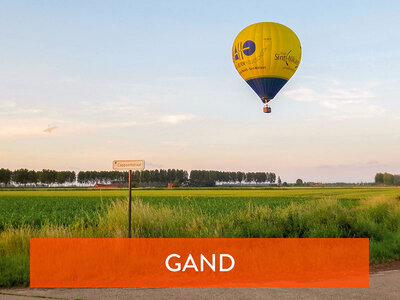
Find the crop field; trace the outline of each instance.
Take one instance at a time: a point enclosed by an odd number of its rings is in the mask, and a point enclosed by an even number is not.
[[[137,189],[133,190],[133,197],[140,198],[144,202],[156,207],[164,206],[175,207],[192,207],[207,215],[227,214],[233,211],[244,209],[248,204],[274,207],[279,206],[283,207],[293,203],[316,199],[330,198],[339,200],[343,205],[355,205],[361,199],[384,195],[393,197],[400,196],[400,189],[394,188],[282,188],[265,189],[259,188],[236,189],[221,188],[223,189]],[[122,189],[114,190],[91,190],[87,189],[45,190],[0,190],[0,230],[10,226],[15,227],[25,225],[40,226],[46,224],[69,226],[79,222],[95,223],[99,215],[103,213],[108,205],[118,199],[123,199],[127,197],[127,190]]]
[[[400,258],[400,188],[388,187],[358,187],[356,188],[242,188],[182,189],[133,189],[133,197],[132,232],[134,237],[276,237],[282,238],[291,237],[370,237],[370,263]],[[0,286],[29,285],[29,237],[127,237],[127,190],[52,189],[12,190],[2,189],[0,193]]]

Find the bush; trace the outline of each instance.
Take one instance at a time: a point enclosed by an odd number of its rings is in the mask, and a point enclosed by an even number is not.
[[[173,183],[173,187],[176,188],[181,186],[181,184],[179,180],[177,178]]]

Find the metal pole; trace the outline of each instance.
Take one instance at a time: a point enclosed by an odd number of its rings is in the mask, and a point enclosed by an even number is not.
[[[128,177],[129,193],[129,225],[128,234],[128,238],[131,238],[131,189],[132,191],[131,180],[132,170],[129,170]]]

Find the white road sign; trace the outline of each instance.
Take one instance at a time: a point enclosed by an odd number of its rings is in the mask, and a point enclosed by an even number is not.
[[[145,166],[145,161],[143,160],[114,160],[113,163],[113,169],[116,170],[144,170]]]

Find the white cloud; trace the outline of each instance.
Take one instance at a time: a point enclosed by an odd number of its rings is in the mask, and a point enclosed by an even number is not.
[[[92,134],[94,130],[117,129],[129,128],[138,126],[143,127],[164,124],[176,125],[197,118],[194,114],[187,113],[175,114],[169,114],[156,111],[158,107],[153,101],[136,100],[126,97],[121,97],[116,100],[94,105],[93,102],[83,101],[79,102],[78,106],[65,107],[60,110],[42,105],[41,109],[33,108],[21,108],[16,102],[10,101],[0,100],[0,140],[17,138],[43,136],[43,130],[51,124],[58,127],[57,131],[52,132],[52,136],[71,136]]]
[[[374,98],[375,96],[372,92],[364,89],[353,88],[349,89],[339,88],[329,88],[328,91],[329,94],[325,95],[326,96],[333,99],[346,99],[344,100],[353,99],[367,99]]]
[[[159,118],[160,122],[164,123],[175,124],[180,123],[185,121],[190,120],[195,118],[195,115],[191,114],[173,114],[171,115],[166,115],[162,116]]]
[[[341,84],[341,82],[340,81],[336,79],[332,79],[331,82],[332,85],[336,86]]]
[[[12,101],[4,100],[0,100],[0,110],[10,110],[15,108],[16,107],[16,103]]]
[[[13,116],[23,114],[37,114],[42,112],[42,110],[34,108],[23,108],[19,106],[16,102],[7,100],[0,100],[0,115],[7,117],[12,115]]]
[[[126,128],[133,127],[138,125],[138,123],[134,121],[128,121],[126,122],[118,122],[98,123],[92,123],[82,124],[78,125],[78,127],[88,129],[105,129],[122,128]]]
[[[308,88],[297,88],[299,89],[287,90],[282,93],[282,95],[287,97],[295,101],[304,102],[310,102],[317,101],[318,99],[318,93],[312,89]]]
[[[131,113],[135,111],[139,111],[144,109],[144,106],[149,105],[149,103],[144,101],[140,101],[126,97],[121,97],[116,100],[100,103],[96,103],[92,101],[91,102],[87,101],[80,101],[81,108],[85,114],[94,114],[99,113],[106,112],[110,114],[115,113],[119,113],[123,112],[127,113]]]
[[[315,89],[304,87],[283,92],[283,95],[294,101],[303,102],[314,102],[329,110],[329,115],[335,118],[341,119],[369,118],[375,115],[384,113],[386,110],[382,107],[372,103],[371,102],[377,97],[372,91],[368,89],[369,84],[362,88],[355,87],[347,88],[343,86],[339,80],[333,80]]]
[[[134,119],[135,122],[127,121],[129,122],[113,122],[104,120],[101,126],[108,127],[126,127],[138,125],[150,125],[158,123],[176,124],[197,118],[194,114],[163,114],[158,111],[159,106],[155,100],[137,100],[127,97],[120,97],[118,100],[106,102],[95,106],[91,105],[86,101],[80,102],[82,109],[81,113],[83,113],[89,117],[106,113],[106,117],[103,118],[117,119],[115,118],[124,119]]]

